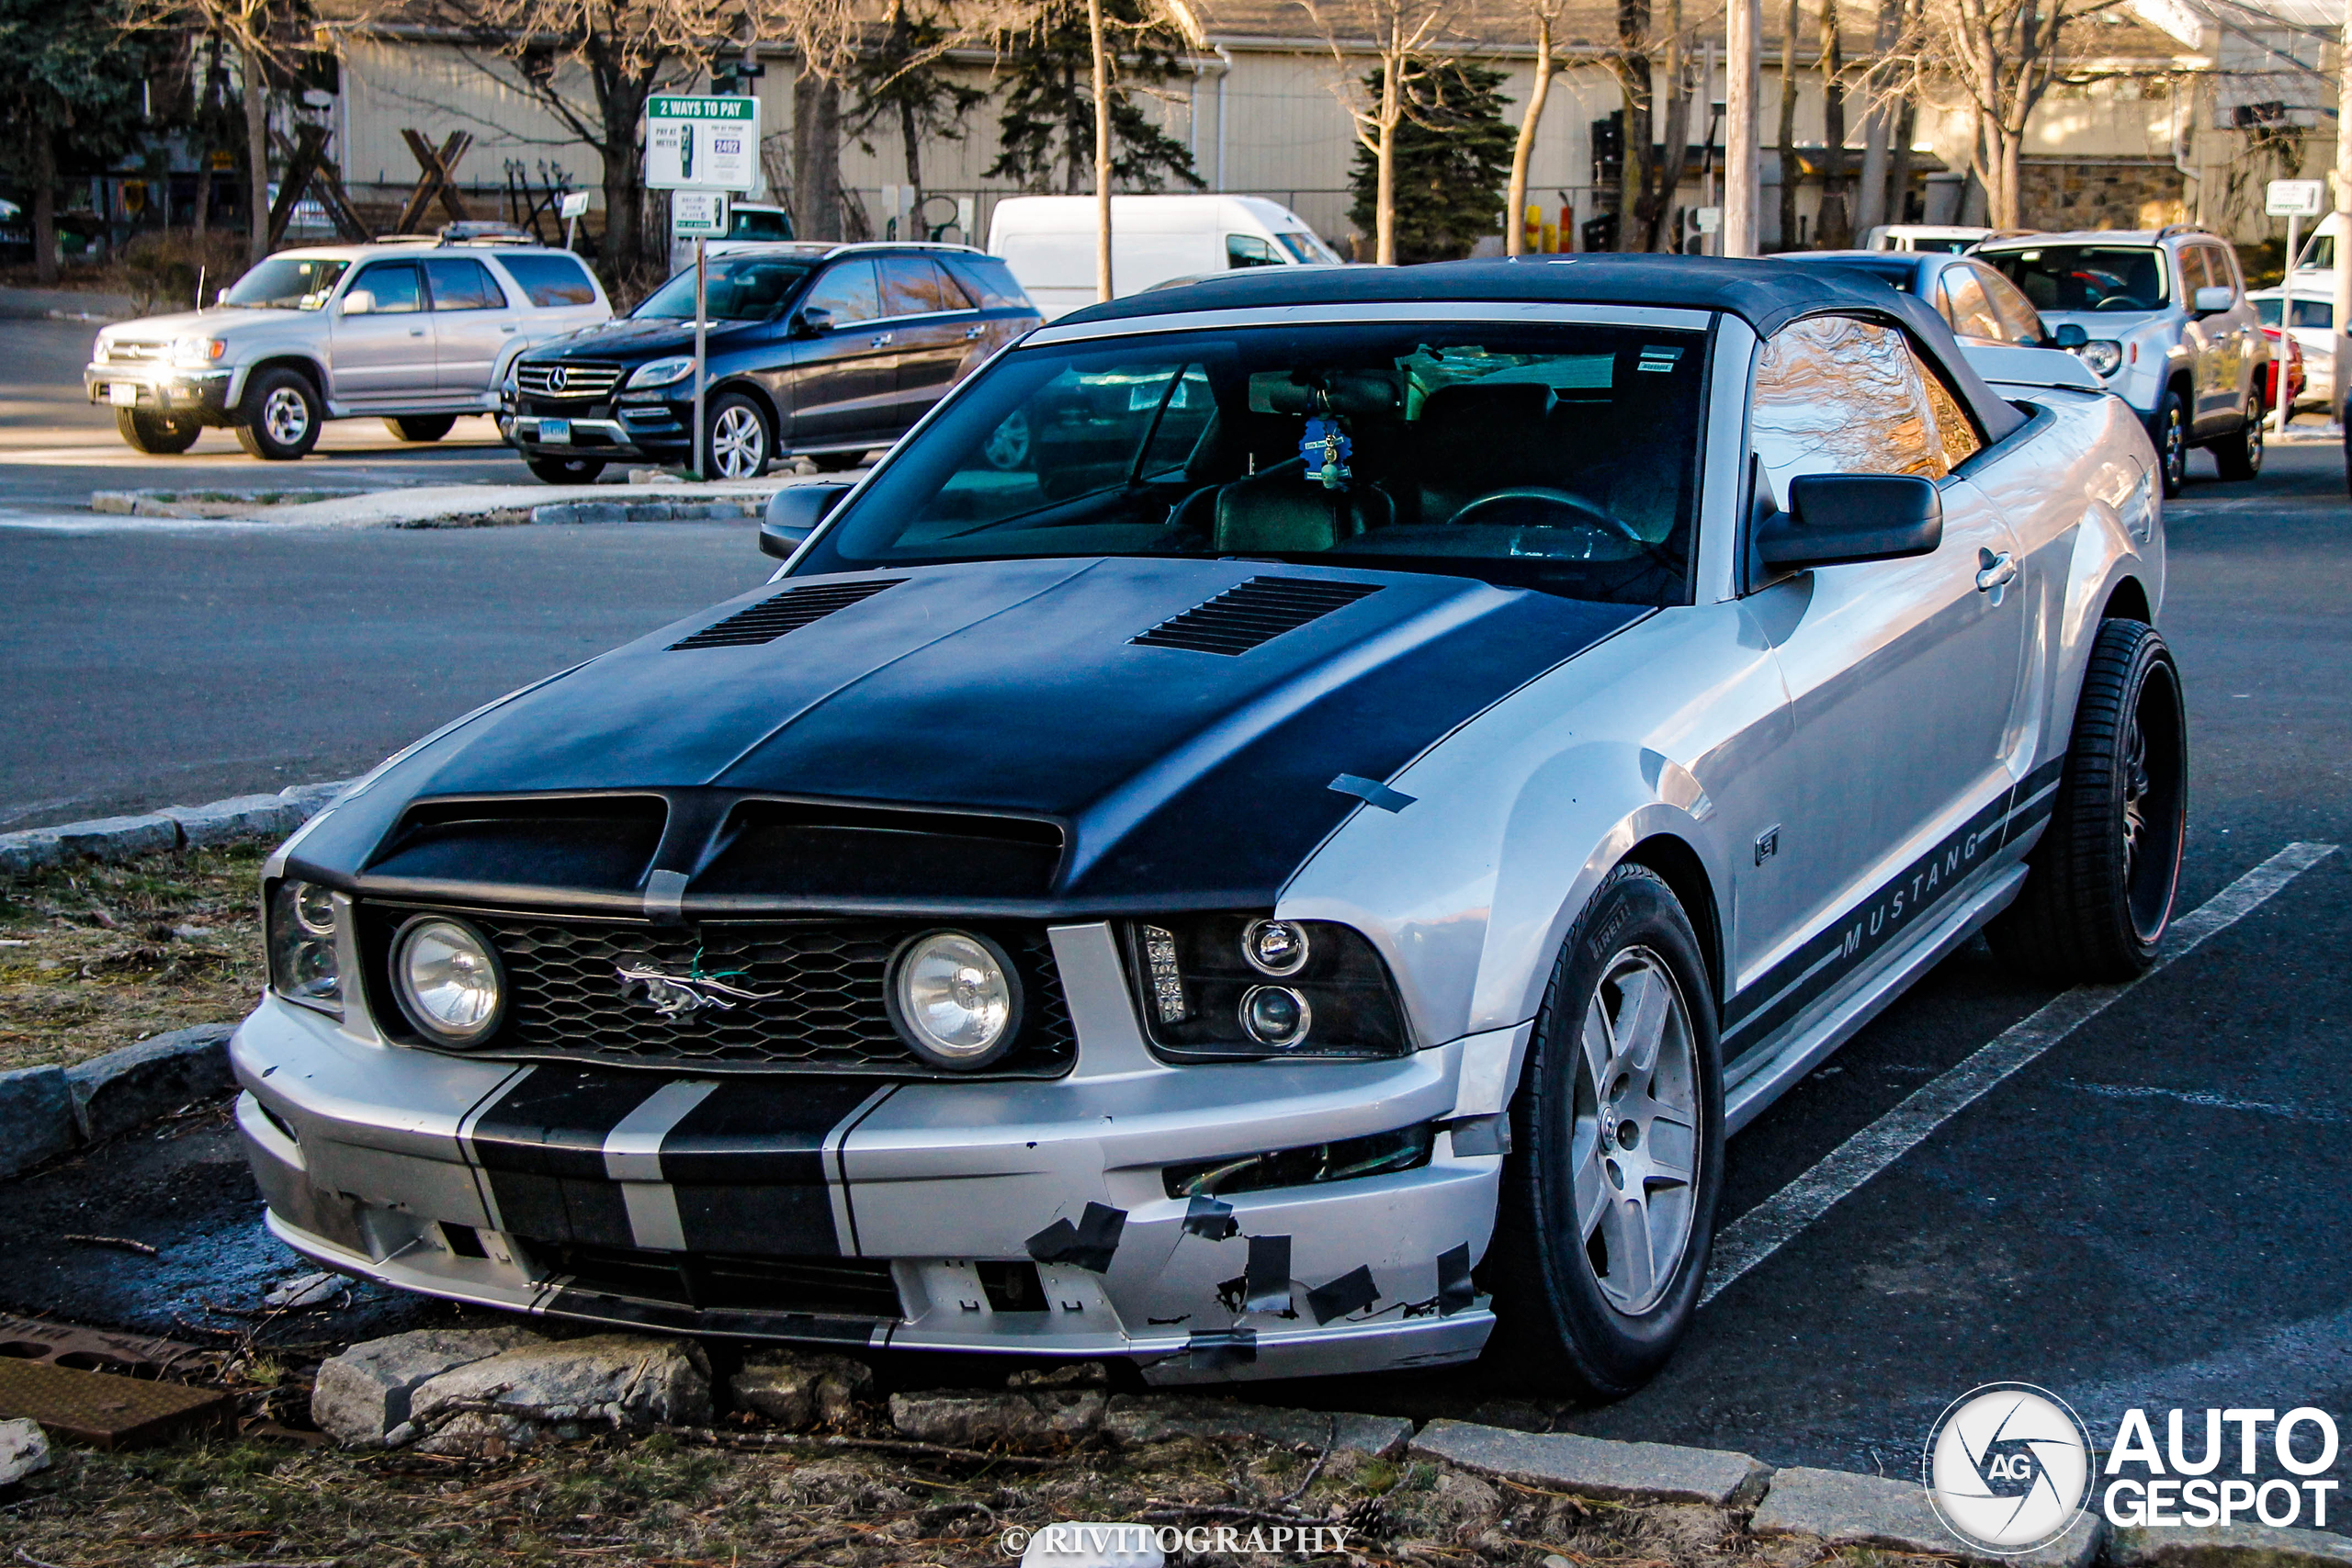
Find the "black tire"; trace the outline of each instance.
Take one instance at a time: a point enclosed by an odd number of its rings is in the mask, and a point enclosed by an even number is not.
[[[2241,430],[2212,446],[2221,477],[2227,480],[2250,480],[2258,477],[2264,459],[2264,427],[2261,399],[2258,394],[2249,394]]]
[[[1495,1237],[1477,1272],[1497,1303],[1498,1325],[1487,1355],[1517,1382],[1585,1397],[1621,1398],[1656,1376],[1690,1325],[1705,1277],[1723,1168],[1721,1064],[1713,992],[1695,931],[1668,884],[1646,867],[1625,864],[1604,879],[1568,934],[1551,976],[1512,1111],[1513,1150],[1504,1167]],[[1584,1051],[1588,1012],[1634,1006],[1637,985],[1679,1004],[1685,1046],[1671,1053],[1672,1019],[1645,1069],[1597,1065]],[[1686,1180],[1632,1174],[1642,1193],[1641,1258],[1622,1257],[1617,1240],[1637,1207],[1607,1195],[1629,1192],[1625,1166],[1636,1160],[1690,1163]],[[1688,1216],[1679,1252],[1661,1279],[1643,1268],[1659,1235],[1650,1204],[1662,1197]],[[1576,1174],[1591,1164],[1591,1220],[1579,1218]],[[1664,1071],[1671,1055],[1684,1061],[1679,1090]],[[1658,1113],[1632,1139],[1622,1129],[1653,1110]]]
[[[249,383],[236,428],[237,438],[249,455],[267,461],[299,460],[316,446],[324,415],[317,389],[306,377],[288,368],[264,370]]]
[[[539,456],[525,457],[526,465],[535,477],[548,484],[585,484],[594,482],[607,465],[602,460],[583,457],[558,457]]]
[[[2178,499],[2185,488],[2188,435],[2184,405],[2177,392],[2168,388],[2160,399],[2154,423],[2164,498]]]
[[[2002,958],[2040,976],[2072,982],[2125,981],[2149,969],[2173,908],[2185,836],[2187,796],[2186,721],[2177,669],[2159,633],[2144,622],[2114,618],[2101,624],[2090,655],[2052,816],[2030,858],[2030,877],[2016,901],[1988,929],[1987,937]]]
[[[115,410],[119,434],[131,448],[147,455],[173,455],[187,452],[195,444],[201,430],[200,423],[192,415],[170,415],[131,409]]]
[[[844,471],[856,468],[865,460],[865,451],[805,454],[809,461],[821,472],[829,473]]]
[[[435,415],[432,416],[402,416],[385,419],[384,423],[397,438],[413,443],[429,443],[437,441],[445,436],[453,429],[457,415]]]
[[[765,473],[775,457],[775,433],[766,410],[757,400],[742,392],[728,392],[709,401],[706,412],[702,475],[706,479],[758,478]]]

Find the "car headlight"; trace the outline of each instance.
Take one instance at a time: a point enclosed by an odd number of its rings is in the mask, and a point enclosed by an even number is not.
[[[1403,1055],[1409,1047],[1402,1016],[1385,963],[1362,933],[1335,922],[1290,920],[1238,913],[1134,922],[1127,929],[1130,962],[1148,1033],[1159,1054],[1177,1060],[1295,1059],[1357,1059]]]
[[[393,937],[390,966],[393,993],[407,1020],[432,1043],[461,1048],[480,1044],[495,1032],[503,1015],[505,979],[495,950],[478,930],[460,919],[423,914],[407,920]]]
[[[672,384],[692,375],[695,362],[691,356],[673,356],[649,362],[637,369],[630,377],[627,384],[628,389],[644,389]]]
[[[2120,367],[2123,360],[2123,351],[2120,343],[2108,340],[2094,340],[2085,344],[2076,353],[2086,366],[2103,378],[2113,376]]]
[[[1011,1049],[1019,1033],[1023,997],[1018,973],[1002,948],[984,935],[952,930],[925,932],[904,942],[890,963],[887,993],[891,1021],[911,1050],[933,1066],[967,1072],[989,1066]]]
[[[317,884],[285,879],[273,886],[266,897],[266,941],[271,988],[283,998],[339,1017],[343,1010],[337,954],[337,915],[331,889]]]
[[[171,350],[174,363],[186,366],[201,366],[219,360],[225,352],[226,344],[222,339],[206,337],[188,337],[175,340]]]

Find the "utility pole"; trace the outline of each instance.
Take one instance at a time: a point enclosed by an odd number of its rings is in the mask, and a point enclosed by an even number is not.
[[[1098,301],[1109,301],[1114,296],[1111,181],[1113,164],[1109,72],[1106,53],[1102,0],[1089,0],[1088,10],[1091,36],[1095,141],[1094,159],[1098,222],[1096,250]]]
[[[1726,113],[1726,177],[1719,254],[1727,256],[1751,256],[1757,254],[1758,207],[1760,199],[1758,101],[1760,83],[1759,45],[1761,0],[1729,0],[1727,11]]]

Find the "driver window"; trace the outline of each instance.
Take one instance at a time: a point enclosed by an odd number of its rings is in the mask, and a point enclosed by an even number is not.
[[[1889,326],[1838,316],[1821,316],[1792,322],[1769,340],[1757,369],[1751,417],[1752,444],[1771,487],[1775,504],[1786,508],[1789,480],[1810,473],[1908,474],[1941,479],[1951,469],[1930,403],[1928,384],[1903,333]]]
[[[2202,247],[2186,247],[2179,253],[2183,303],[2193,305],[2197,290],[2209,286],[2213,282],[2208,268],[2208,259]]]
[[[424,309],[417,271],[412,264],[371,265],[359,272],[348,293],[368,292],[373,298],[373,314],[417,312]]]
[[[1942,313],[1956,334],[1996,342],[2003,341],[2005,334],[1983,288],[1968,266],[1957,265],[1946,268],[1939,278],[1945,302]]]
[[[834,327],[880,319],[880,310],[874,262],[861,259],[838,264],[820,276],[800,308],[830,310]]]
[[[1253,236],[1228,234],[1226,239],[1228,269],[1283,265],[1283,255],[1266,240]]]

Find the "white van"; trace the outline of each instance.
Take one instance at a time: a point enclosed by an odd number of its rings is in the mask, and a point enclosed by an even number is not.
[[[1885,252],[1930,252],[1963,254],[1996,232],[1992,228],[1972,226],[1901,224],[1877,226],[1869,230],[1863,249]]]
[[[1270,265],[1339,265],[1340,259],[1295,212],[1269,199],[1230,195],[1113,196],[1113,276],[1114,296],[1129,296],[1177,279],[1190,279],[1238,268]],[[1003,259],[1047,321],[1096,301],[1096,199],[1093,196],[1005,197],[995,206],[987,249]]]

